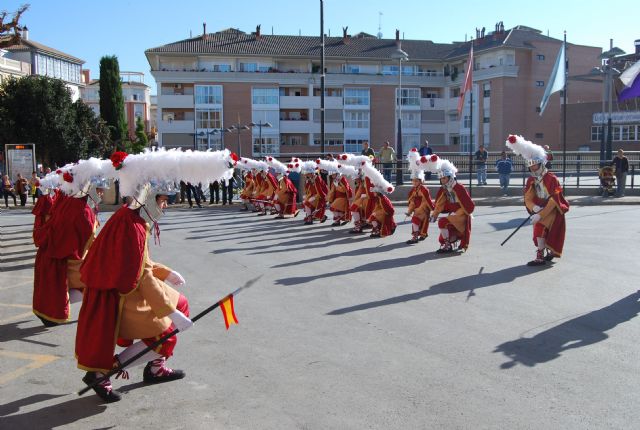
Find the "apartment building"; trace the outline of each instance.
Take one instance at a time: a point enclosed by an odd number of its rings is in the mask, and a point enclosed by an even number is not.
[[[151,102],[150,87],[144,83],[144,73],[140,72],[121,71],[120,76],[129,137],[131,139],[135,139],[136,122],[137,118],[141,118],[145,125],[145,129],[148,134],[151,130],[151,126],[150,122],[151,114]],[[86,69],[82,71],[84,86],[81,91],[81,97],[83,101],[91,107],[98,116],[100,116],[99,79],[91,79],[90,70]]]
[[[520,133],[542,144],[557,145],[561,137],[560,96],[554,95],[543,116],[539,116],[538,107],[562,42],[529,27],[517,26],[508,30],[499,22],[494,31],[469,42],[437,43],[427,40],[401,40],[397,30],[395,39],[380,39],[365,33],[325,38],[325,148],[326,152],[359,151],[365,139],[377,150],[385,140],[395,142],[397,118],[401,114],[404,153],[427,138],[435,151],[465,152],[481,143],[493,150],[500,150],[508,133]],[[244,155],[303,153],[318,153],[320,148],[320,37],[261,34],[259,25],[252,34],[232,28],[208,34],[205,27],[203,35],[145,50],[158,90],[158,143],[163,147],[204,148],[227,147]],[[586,73],[599,63],[600,48],[568,44],[571,74]],[[472,43],[474,50],[473,110],[468,96],[460,119],[456,113],[466,63]],[[600,100],[600,86],[581,81],[568,96],[570,104]],[[399,48],[409,56],[406,62],[395,59]],[[238,132],[251,123],[271,125]],[[226,131],[232,125],[236,126],[232,134]]]
[[[46,76],[60,79],[65,82],[71,93],[72,100],[75,101],[80,97],[80,88],[82,87],[81,74],[81,70],[84,60],[79,59],[63,52],[34,41],[29,38],[29,31],[25,28],[22,33],[20,41],[16,44],[5,48],[7,52],[4,56],[7,60],[28,64],[29,71],[23,75],[35,75]]]

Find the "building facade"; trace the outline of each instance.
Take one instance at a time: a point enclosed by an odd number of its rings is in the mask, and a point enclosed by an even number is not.
[[[82,60],[60,51],[37,42],[30,39],[28,30],[22,31],[22,36],[19,43],[5,48],[7,52],[4,57],[8,59],[23,63],[29,64],[29,72],[25,75],[37,75],[60,79],[65,82],[71,93],[72,100],[75,101],[80,97],[80,89],[83,85],[81,75],[82,64],[86,63]]]
[[[144,83],[144,73],[140,72],[134,72],[122,71],[120,74],[125,111],[128,128],[129,138],[133,140],[135,137],[136,124],[137,118],[141,118],[144,123],[146,132],[149,133],[151,129],[150,121],[151,115],[150,111],[151,105],[150,87]],[[100,87],[98,79],[91,79],[90,70],[83,70],[83,81],[85,84],[81,91],[81,97],[84,102],[89,105],[98,116],[100,115],[100,102],[99,93]]]
[[[363,141],[368,140],[377,151],[386,140],[395,142],[397,118],[401,114],[404,153],[427,139],[435,151],[464,152],[483,144],[491,150],[500,150],[508,133],[520,133],[541,144],[559,145],[561,133],[559,94],[553,96],[543,116],[539,116],[538,107],[562,42],[543,35],[537,30],[522,26],[507,30],[497,24],[495,31],[470,42],[436,43],[426,40],[401,40],[397,30],[395,39],[380,39],[364,33],[325,38],[325,152],[359,152]],[[228,147],[245,155],[318,153],[320,149],[320,37],[262,35],[259,26],[253,34],[229,29],[149,49],[145,52],[158,88],[157,110],[158,144],[165,147],[202,148]],[[572,75],[586,73],[599,62],[600,48],[568,44]],[[473,110],[470,97],[466,97],[462,115],[458,119],[457,108],[466,63],[472,43],[474,51]],[[582,82],[569,95],[569,103],[580,103],[599,100],[601,89],[592,83]],[[407,61],[396,60],[399,48],[408,55]],[[249,123],[257,124],[248,131],[236,132]],[[238,126],[232,135],[226,131],[232,125]]]

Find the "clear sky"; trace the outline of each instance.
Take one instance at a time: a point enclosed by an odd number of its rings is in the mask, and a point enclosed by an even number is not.
[[[319,35],[319,0],[150,0],[29,0],[25,0],[31,5],[20,21],[29,27],[31,39],[85,60],[84,69],[90,69],[93,78],[98,78],[100,58],[104,55],[118,55],[121,70],[146,72],[145,80],[155,95],[155,85],[144,53],[146,49],[188,38],[191,32],[195,36],[202,33],[202,23],[206,21],[208,33],[231,27],[251,33],[259,23],[264,34],[297,35]],[[637,18],[640,7],[637,0],[617,0],[606,2],[567,0],[505,1],[483,0],[479,1],[459,0],[454,2],[423,0],[325,0],[325,32],[334,36],[342,34],[342,27],[348,26],[349,35],[362,31],[376,35],[380,22],[383,38],[393,38],[397,27],[405,39],[424,39],[444,43],[475,37],[475,29],[485,27],[487,32],[493,31],[496,22],[503,21],[507,29],[519,24],[538,29],[561,40],[566,29],[568,42],[609,49],[609,39],[614,38],[614,44],[628,53],[634,52],[634,39],[640,39],[640,28]],[[0,8],[12,12],[26,1],[2,0]]]

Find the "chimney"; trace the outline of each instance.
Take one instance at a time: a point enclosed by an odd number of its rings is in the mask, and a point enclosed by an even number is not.
[[[22,29],[21,38],[28,41],[29,39],[29,31],[27,26],[24,26]]]
[[[205,40],[207,39],[206,24],[206,22],[203,22],[203,32],[202,39]]]
[[[87,86],[90,82],[90,70],[88,69],[82,69],[83,83],[87,84]]]
[[[396,29],[395,34],[395,43],[397,47],[397,48],[401,48],[401,44],[400,35],[399,29]]]
[[[350,38],[347,32],[348,32],[348,27],[349,26],[341,28],[343,29],[343,42],[344,44],[348,44],[350,42]]]
[[[256,33],[255,34],[256,40],[260,40],[261,38],[261,25],[257,25],[256,29]]]
[[[638,39],[634,41],[635,48],[635,52],[636,54],[640,54],[640,39]]]

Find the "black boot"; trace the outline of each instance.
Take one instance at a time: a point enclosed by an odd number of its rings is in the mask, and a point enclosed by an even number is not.
[[[121,393],[113,389],[109,379],[106,379],[95,386],[94,384],[92,388],[98,396],[108,403],[116,402],[121,400]],[[87,372],[85,376],[82,379],[83,382],[89,386],[91,386],[99,377],[96,372]]]
[[[165,364],[166,359],[164,357],[148,362],[144,369],[143,376],[144,382],[153,384],[167,382],[184,378],[186,376],[185,372],[181,370],[168,368]],[[160,368],[154,372],[152,366]]]

